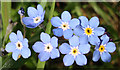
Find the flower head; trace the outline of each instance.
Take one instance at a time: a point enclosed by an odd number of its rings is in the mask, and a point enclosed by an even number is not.
[[[65,66],[69,66],[73,64],[75,60],[77,64],[81,66],[88,64],[87,63],[87,57],[86,59],[85,55],[82,55],[88,53],[90,50],[90,45],[88,44],[84,44],[80,45],[79,42],[80,44],[79,38],[76,36],[74,36],[70,38],[69,41],[70,45],[66,43],[63,43],[59,48],[59,49],[62,54],[66,54],[63,59],[64,64]]]
[[[58,27],[55,29],[53,29],[54,36],[55,35],[59,37],[61,37],[63,35],[65,39],[68,39],[72,37],[73,33],[72,29],[73,29],[79,24],[79,20],[75,18],[71,20],[71,16],[69,12],[68,11],[64,11],[61,15],[61,19],[58,17],[53,17],[51,20],[52,25],[55,27]]]
[[[81,26],[79,25],[74,29],[74,33],[82,38],[81,40],[84,42],[81,43],[88,43],[89,42],[93,45],[94,45],[99,42],[100,42],[99,38],[97,37],[99,36],[103,34],[104,34],[105,30],[103,27],[98,27],[99,23],[99,19],[96,17],[92,17],[88,22],[88,19],[84,16],[80,16],[79,18],[81,22]],[[84,39],[85,40],[83,40],[83,39]]]
[[[18,12],[19,15],[24,15],[25,13],[24,8],[21,7],[19,11]]]
[[[109,41],[109,37],[107,35],[103,35],[101,38],[101,42],[96,44],[95,51],[94,51],[92,60],[96,62],[97,61],[98,61],[101,56],[102,61],[105,62],[110,62],[111,60],[111,54],[110,56],[109,51],[111,53],[115,51],[116,49],[115,44],[112,42],[107,42]]]
[[[12,52],[12,57],[15,61],[19,58],[21,57],[21,54],[23,58],[28,58],[31,54],[31,52],[29,48],[28,47],[28,42],[27,38],[23,38],[23,36],[21,32],[21,31],[18,30],[17,32],[17,36],[16,34],[12,32],[9,36],[11,42],[7,44],[5,50],[8,52]]]
[[[27,14],[28,12],[29,17],[25,17],[22,19],[23,23],[27,26],[26,27],[30,28],[34,28],[41,24],[44,20],[43,21],[44,17],[45,11],[43,11],[43,9],[41,5],[39,3],[37,6],[37,9],[36,9],[32,7],[28,7]]]
[[[58,44],[58,39],[55,37],[49,38],[51,37],[47,34],[42,32],[40,36],[40,38],[42,42],[39,41],[34,44],[32,48],[33,48],[33,50],[37,53],[39,53],[38,58],[39,56],[40,61],[47,61],[51,56],[51,59],[54,59],[59,57],[60,55],[60,54],[57,48]]]

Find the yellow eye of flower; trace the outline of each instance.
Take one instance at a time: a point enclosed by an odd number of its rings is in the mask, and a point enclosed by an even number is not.
[[[66,22],[62,22],[61,26],[58,28],[62,28],[63,30],[64,31],[68,29],[70,29],[69,24]]]
[[[86,36],[87,35],[91,35],[93,31],[92,30],[91,28],[86,28],[85,31]]]
[[[40,17],[36,17],[35,19],[34,17],[34,23],[36,23],[40,22]]]
[[[23,46],[21,42],[19,41],[16,43],[16,47],[19,49],[21,49]]]
[[[51,44],[49,43],[47,44],[43,44],[45,45],[44,50],[44,51],[49,52],[51,52],[53,48]]]
[[[101,52],[103,52],[105,49],[106,48],[102,45],[100,45],[99,50]]]
[[[74,58],[79,54],[80,54],[78,47],[79,46],[75,47],[71,47],[71,50],[69,54],[71,54],[75,57]]]

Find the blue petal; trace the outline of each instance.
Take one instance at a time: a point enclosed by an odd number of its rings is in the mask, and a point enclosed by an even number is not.
[[[33,7],[28,7],[27,12],[29,16],[30,17],[35,18],[33,17],[37,17],[38,13],[38,11]]]
[[[18,55],[20,55],[20,51],[15,50],[12,54],[12,58],[16,61],[18,59]]]
[[[69,53],[71,49],[69,44],[65,43],[63,43],[60,47],[59,45],[59,49],[62,54],[68,54]]]
[[[106,50],[111,53],[115,51],[116,49],[116,47],[114,43],[113,42],[109,42],[106,46]]]
[[[27,58],[31,56],[31,52],[29,48],[25,47],[24,46],[21,50],[21,54],[23,58]]]
[[[71,46],[75,47],[79,45],[79,37],[78,37],[74,35],[74,36],[69,39],[69,42]]]
[[[69,66],[73,64],[74,62],[74,57],[72,55],[68,54],[64,56],[63,61],[65,66]]]
[[[73,34],[73,31],[70,29],[66,30],[63,32],[63,34],[64,38],[67,39],[71,38]]]
[[[87,63],[87,57],[86,59],[85,55],[80,54],[76,56],[76,60],[75,58],[77,64],[81,66],[88,64]]]
[[[74,30],[75,35],[76,35],[80,36],[84,34],[84,31],[80,25],[77,25],[75,29]]]
[[[42,61],[43,63],[43,61],[47,61],[50,57],[50,53],[48,52],[42,51],[44,52],[41,52],[38,56],[41,62]]]
[[[42,41],[42,42],[46,43],[50,43],[50,38],[49,34],[45,33],[42,32],[40,36],[40,38]]]
[[[102,43],[102,45],[104,45],[108,43],[109,39],[110,38],[106,35],[104,35],[101,37]]]
[[[35,52],[39,53],[43,51],[44,51],[44,44],[41,42],[39,41],[35,43],[32,47]]]
[[[87,35],[83,35],[79,37],[80,44],[88,44],[88,36]]]
[[[56,37],[52,37],[51,40],[51,44],[53,47],[57,47],[58,45],[58,38]]]
[[[53,29],[54,36],[55,35],[59,37],[61,37],[63,34],[63,30],[60,28],[55,28],[57,29]]]
[[[73,29],[78,25],[80,24],[79,20],[75,18],[73,19],[69,22],[70,27]]]
[[[92,17],[89,21],[89,23],[90,27],[94,28],[98,27],[99,23],[99,21],[98,17]]]
[[[100,36],[104,34],[105,30],[103,27],[97,27],[99,28],[95,28],[94,31],[97,36]]]
[[[111,55],[107,52],[103,52],[101,56],[102,61],[105,62],[110,62],[111,60]]]
[[[61,26],[62,22],[60,18],[58,17],[54,17],[51,19],[51,23],[54,27],[58,27]]]
[[[80,53],[85,54],[87,54],[90,50],[90,45],[88,44],[82,44],[84,45],[79,45],[79,49]]]
[[[44,11],[41,16],[41,20],[45,21],[42,19],[44,19],[45,11]]]
[[[38,14],[41,15],[42,15],[43,11],[43,7],[39,4],[37,6]]]
[[[28,46],[28,42],[27,38],[24,38],[23,42],[22,43],[24,47],[30,47]]]
[[[99,38],[95,35],[91,35],[93,36],[88,37],[89,42],[93,45],[95,45],[100,42]]]
[[[17,35],[16,34],[12,32],[9,36],[11,42],[15,42],[14,43],[18,41]]]
[[[93,52],[93,56],[92,60],[95,62],[97,62],[99,60],[100,56],[100,52],[96,50]]]
[[[67,22],[71,20],[71,15],[68,11],[64,11],[61,15],[61,19],[65,22]]]
[[[6,46],[5,50],[8,52],[12,52],[16,49],[16,45],[13,43],[8,43]]]
[[[18,30],[17,33],[18,40],[23,41],[23,36],[20,30]]]
[[[54,59],[60,57],[60,53],[59,53],[58,49],[52,49],[51,54],[51,59]]]
[[[88,20],[85,16],[81,16],[79,17],[81,24],[82,27],[87,27],[88,25]]]

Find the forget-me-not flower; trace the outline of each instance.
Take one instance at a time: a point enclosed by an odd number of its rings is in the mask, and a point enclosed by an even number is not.
[[[23,23],[27,26],[26,27],[30,28],[34,28],[41,24],[44,20],[44,17],[45,11],[43,11],[43,9],[41,5],[39,4],[38,3],[37,8],[36,10],[34,7],[28,7],[27,14],[28,12],[29,17],[25,17],[22,19]]]
[[[115,51],[116,49],[116,47],[114,43],[112,42],[107,42],[109,41],[109,37],[107,35],[103,35],[101,38],[101,42],[96,44],[95,51],[94,51],[92,60],[96,62],[98,61],[101,56],[102,61],[105,62],[110,62],[111,60],[111,54],[110,56],[109,51],[111,53]]]
[[[54,59],[59,57],[60,55],[58,48],[57,50],[58,43],[58,39],[55,37],[49,38],[51,37],[47,34],[42,32],[40,36],[40,38],[42,42],[39,41],[34,44],[32,48],[33,48],[33,50],[37,53],[39,53],[38,57],[40,60],[41,61],[47,61],[51,56],[51,59]]]
[[[72,29],[73,29],[79,24],[79,20],[75,18],[74,17],[71,21],[71,16],[69,12],[68,11],[64,11],[61,15],[61,19],[58,17],[53,17],[51,20],[52,25],[55,27],[58,27],[55,29],[53,29],[54,36],[55,35],[59,37],[61,37],[63,35],[65,39],[68,39],[72,37],[73,33]]]
[[[18,30],[17,32],[17,36],[13,31],[9,36],[11,42],[7,44],[5,50],[8,52],[12,52],[12,57],[15,61],[21,57],[21,54],[23,58],[27,58],[30,57],[31,53],[30,49],[28,47],[28,42],[27,38],[23,38],[23,36],[21,32],[21,31]]]
[[[79,44],[80,42],[78,37],[76,36],[74,36],[69,39],[69,44],[65,43],[62,44],[59,48],[59,49],[62,54],[66,54],[63,59],[64,64],[65,66],[69,66],[73,64],[74,62],[75,60],[77,64],[78,65],[82,66],[87,64],[87,59],[85,55],[82,54],[87,54],[90,50],[90,45],[88,44]]]
[[[96,17],[92,17],[88,22],[88,20],[85,16],[81,16],[79,17],[81,25],[81,26],[79,25],[74,29],[74,33],[79,36],[80,36],[80,37],[82,41],[82,43],[88,43],[89,42],[93,45],[94,45],[99,42],[100,42],[99,38],[97,37],[99,36],[103,34],[104,34],[105,30],[103,27],[98,27],[99,23],[99,19]]]

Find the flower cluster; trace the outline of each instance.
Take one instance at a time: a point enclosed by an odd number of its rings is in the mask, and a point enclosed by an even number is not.
[[[48,58],[54,59],[60,57],[60,52],[65,55],[63,59],[63,62],[65,66],[69,66],[73,64],[74,62],[75,61],[77,65],[82,66],[87,64],[87,59],[85,55],[83,55],[89,53],[90,49],[91,49],[91,45],[95,45],[95,51],[94,51],[92,60],[96,62],[97,61],[98,61],[101,56],[102,61],[105,62],[110,62],[111,58],[111,56],[109,53],[109,52],[111,53],[115,51],[116,49],[116,47],[114,43],[113,42],[109,42],[109,38],[105,33],[104,35],[105,29],[102,27],[98,27],[99,25],[99,20],[97,17],[93,17],[89,20],[84,16],[80,16],[78,19],[76,18],[71,19],[71,16],[69,12],[68,11],[64,11],[61,15],[61,19],[58,17],[52,17],[51,22],[51,24],[56,28],[54,29],[53,30],[53,34],[56,36],[52,37],[52,38],[46,33],[42,32],[40,35],[40,41],[35,42],[32,48],[36,53],[39,53],[38,57],[40,60],[41,61],[46,61],[50,59]],[[11,42],[7,44],[5,49],[6,49],[7,52],[13,52],[12,56],[14,60],[17,60],[22,54],[23,58],[28,58],[31,54],[30,50],[28,47],[28,41],[25,37],[24,40],[22,34],[18,29],[17,34],[16,36],[16,34],[12,32],[9,37],[11,41]],[[31,7],[28,8],[28,13],[29,17],[24,17],[22,20],[26,27],[30,28],[34,28],[41,24],[43,21],[45,12],[40,4],[37,5],[37,11],[35,8]],[[69,41],[69,45],[68,43],[63,43],[58,47],[58,37],[60,37],[62,36],[67,40]],[[57,46],[58,48],[57,50]]]

